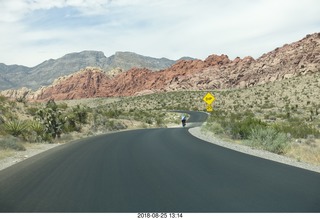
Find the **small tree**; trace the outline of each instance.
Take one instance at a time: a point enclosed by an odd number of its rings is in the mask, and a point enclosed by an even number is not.
[[[45,129],[45,134],[49,135],[50,136],[54,139],[58,137],[59,138],[61,137],[63,125],[64,123],[64,119],[62,115],[61,111],[59,111],[57,106],[55,102],[51,100],[46,104],[46,108],[38,110],[36,113],[36,118],[44,125]]]

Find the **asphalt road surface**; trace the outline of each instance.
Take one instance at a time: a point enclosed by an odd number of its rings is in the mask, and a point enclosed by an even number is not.
[[[167,129],[160,129],[136,130],[103,135],[89,138],[64,145],[40,154],[8,168],[0,172],[0,212],[320,212],[320,174],[240,153],[214,145],[198,139],[189,134],[188,128],[175,128]],[[192,113],[188,125],[196,124],[206,119],[206,114]]]

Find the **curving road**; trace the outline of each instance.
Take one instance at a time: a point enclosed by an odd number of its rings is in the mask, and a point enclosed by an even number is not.
[[[190,135],[187,128],[175,128],[171,129],[155,129],[127,131],[93,137],[67,144],[50,150],[4,170],[0,172],[0,212],[320,212],[320,174],[251,156],[217,146],[198,139]],[[194,124],[206,120],[206,114],[191,113],[190,123]]]

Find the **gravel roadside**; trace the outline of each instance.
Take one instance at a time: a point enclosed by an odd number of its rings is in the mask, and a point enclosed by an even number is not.
[[[227,142],[224,141],[214,136],[214,134],[206,131],[201,130],[201,127],[196,127],[194,128],[190,128],[189,131],[192,135],[198,138],[211,143],[234,150],[240,152],[270,160],[281,163],[301,168],[320,173],[320,166],[318,166],[302,162],[299,162],[293,159],[276,154],[267,151],[256,149],[246,146],[238,144]]]
[[[7,157],[0,160],[0,171],[8,167],[27,159],[33,156],[50,149],[59,146],[63,144],[37,144],[30,147],[28,147],[26,151],[14,151],[12,156]]]

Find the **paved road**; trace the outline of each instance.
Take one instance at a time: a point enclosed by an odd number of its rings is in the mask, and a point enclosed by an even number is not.
[[[189,134],[187,128],[174,128],[172,129],[156,129],[128,131],[94,137],[61,146],[36,156],[0,172],[0,212],[320,212],[320,174],[254,157],[210,144],[194,137]],[[190,121],[196,122],[206,118],[206,114],[192,114]]]

